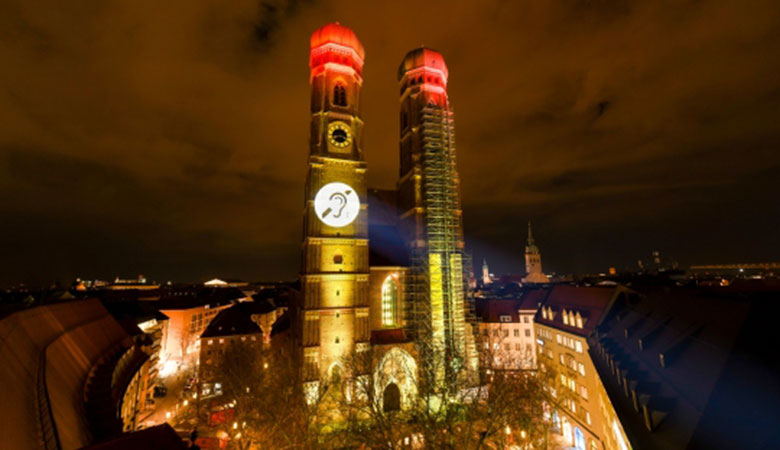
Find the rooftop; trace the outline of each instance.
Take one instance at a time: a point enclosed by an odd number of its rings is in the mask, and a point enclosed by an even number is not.
[[[256,323],[251,318],[252,314],[256,314],[254,302],[241,302],[221,311],[210,323],[201,336],[202,338],[254,334],[262,334],[262,331]]]
[[[631,442],[649,449],[682,448],[780,448],[780,434],[775,430],[780,418],[777,408],[780,398],[776,372],[776,347],[764,344],[774,340],[775,322],[780,313],[777,293],[764,293],[746,296],[729,293],[718,294],[695,288],[660,287],[641,291],[644,295],[618,299],[589,340],[590,354]]]
[[[619,294],[631,292],[621,286],[601,287],[588,287],[561,285],[556,285],[551,288],[543,306],[536,314],[535,322],[585,337],[589,336],[602,319],[603,314],[610,306]],[[567,313],[579,314],[582,319],[582,329],[570,320]],[[563,313],[567,312],[566,318]]]
[[[411,70],[422,67],[438,70],[442,72],[444,84],[446,85],[448,76],[448,69],[441,53],[431,48],[421,47],[416,49],[409,51],[404,58],[398,69],[398,81],[402,80],[406,73]]]
[[[330,23],[316,30],[312,35],[310,41],[310,48],[313,49],[328,43],[333,43],[351,48],[355,51],[361,59],[365,59],[365,51],[363,46],[353,31],[349,28],[337,23]]]

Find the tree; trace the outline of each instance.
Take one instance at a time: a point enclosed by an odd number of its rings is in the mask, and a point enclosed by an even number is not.
[[[261,351],[261,341],[250,341],[242,342],[233,337],[213,365],[214,377],[221,380],[222,395],[211,401],[227,407],[230,419],[215,427],[230,436],[232,447],[243,450],[255,447],[262,448],[316,448],[318,436],[315,413],[318,401],[311,405],[306,403],[298,369],[293,360],[286,356]],[[208,424],[208,407],[200,417],[202,425]]]
[[[418,368],[415,363],[401,360],[397,363],[405,367],[394,367],[416,380],[416,392],[412,401],[404,399],[402,408],[388,407],[387,388],[392,386],[382,383],[381,376],[376,370],[387,353],[375,347],[350,354],[344,361],[345,372],[353,375],[338,386],[328,386],[342,413],[341,427],[333,427],[331,438],[344,446],[364,445],[368,447],[389,449],[415,447],[456,449],[504,448],[512,445],[521,448],[548,449],[557,447],[550,434],[553,427],[552,411],[557,408],[568,394],[567,389],[562,389],[555,369],[545,366],[544,370],[523,370],[506,367],[506,355],[501,355],[500,346],[482,346],[480,357],[480,372],[477,377],[463,366],[452,364],[446,367],[446,358],[422,358]],[[428,349],[418,347],[415,353],[419,355]],[[519,360],[514,367],[524,367]]]

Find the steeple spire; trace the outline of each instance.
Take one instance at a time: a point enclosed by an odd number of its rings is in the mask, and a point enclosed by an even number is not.
[[[532,234],[531,222],[529,219],[528,226],[528,245],[529,247],[534,245],[534,240]]]

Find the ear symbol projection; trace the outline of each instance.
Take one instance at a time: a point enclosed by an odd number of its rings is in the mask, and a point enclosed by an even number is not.
[[[360,200],[354,189],[344,183],[334,182],[324,186],[318,191],[314,201],[315,212],[320,220],[327,225],[334,227],[342,227],[347,225],[353,221],[358,215],[360,207]]]
[[[347,204],[347,198],[345,194],[340,192],[334,192],[329,198],[329,199],[333,205],[333,200],[336,200],[337,205],[333,207],[330,207],[323,212],[322,217],[326,218],[333,209],[338,209],[338,212],[333,215],[334,218],[339,218]]]

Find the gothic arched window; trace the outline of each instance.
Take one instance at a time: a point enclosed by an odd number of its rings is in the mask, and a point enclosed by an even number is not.
[[[333,97],[332,101],[334,105],[339,106],[343,106],[343,107],[347,106],[346,93],[346,89],[344,85],[338,82],[334,87],[333,92]]]
[[[388,276],[383,283],[381,290],[381,301],[382,321],[382,325],[387,327],[395,325],[397,320],[398,298],[398,287],[396,281],[392,276]]]

